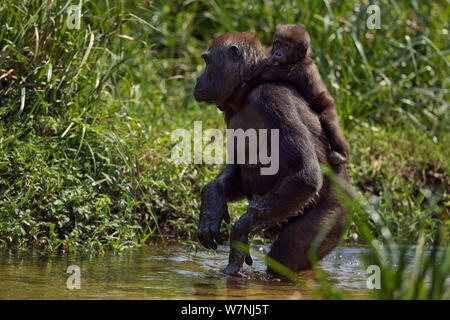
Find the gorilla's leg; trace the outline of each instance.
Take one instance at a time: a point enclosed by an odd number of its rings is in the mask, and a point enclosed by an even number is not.
[[[315,238],[320,232],[322,228],[330,228],[316,252],[318,259],[321,259],[337,246],[345,219],[346,215],[342,208],[334,201],[324,201],[316,205],[310,207],[302,214],[290,220],[289,222],[281,232],[278,238],[273,244],[268,256],[294,271],[303,270],[311,268],[308,253]]]

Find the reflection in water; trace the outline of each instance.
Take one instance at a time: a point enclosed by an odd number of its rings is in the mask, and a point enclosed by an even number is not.
[[[103,255],[86,255],[80,254],[43,257],[36,252],[0,250],[0,299],[296,299],[309,297],[315,280],[312,270],[299,273],[305,284],[293,284],[270,276],[265,272],[266,267],[260,255],[252,254],[254,258],[253,266],[243,266],[243,277],[229,277],[220,272],[225,268],[228,257],[228,247],[221,247],[215,252],[199,249],[191,245],[176,245],[160,246],[152,245],[116,254],[110,252]],[[365,291],[366,271],[360,259],[361,248],[339,247],[321,261],[321,266],[329,278],[336,286],[360,293]],[[81,290],[68,290],[66,283],[69,275],[66,271],[69,265],[78,265],[81,270]],[[259,246],[258,251],[267,251],[267,247]]]

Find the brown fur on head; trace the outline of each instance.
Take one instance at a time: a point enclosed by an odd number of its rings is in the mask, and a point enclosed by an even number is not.
[[[303,28],[296,25],[291,24],[281,26],[276,30],[274,41],[272,48],[272,58],[274,62],[283,64],[286,63],[295,63],[302,59],[310,54],[310,36],[306,29]]]
[[[210,46],[207,51],[202,54],[202,58],[205,60],[206,66],[204,72],[198,77],[194,92],[194,96],[197,101],[205,101],[221,106],[225,103],[232,94],[235,88],[240,84],[252,67],[265,58],[267,58],[267,53],[264,47],[260,43],[256,35],[252,33],[245,32],[241,33],[233,32],[223,34],[215,39]]]

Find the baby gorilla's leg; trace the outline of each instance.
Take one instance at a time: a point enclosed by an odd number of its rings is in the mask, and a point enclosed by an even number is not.
[[[324,91],[312,100],[311,107],[312,109],[319,114],[319,119],[325,134],[329,141],[331,149],[328,155],[328,160],[331,164],[336,165],[345,163],[348,159],[348,147],[347,142],[340,129],[339,124],[339,120],[337,110],[333,99],[327,91]]]

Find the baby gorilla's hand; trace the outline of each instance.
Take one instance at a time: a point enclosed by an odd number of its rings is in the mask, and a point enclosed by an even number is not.
[[[337,165],[346,163],[348,161],[347,157],[336,151],[333,150],[329,152],[327,158],[328,156],[328,161],[333,165]]]

